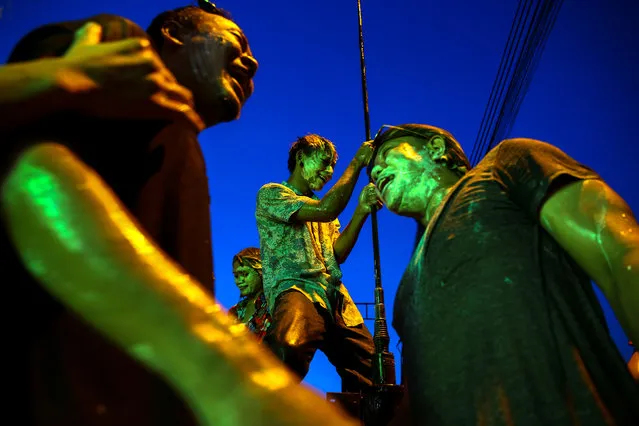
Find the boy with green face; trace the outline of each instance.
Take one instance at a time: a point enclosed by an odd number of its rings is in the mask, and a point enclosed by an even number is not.
[[[547,143],[528,139],[503,140],[472,170],[458,142],[448,131],[432,126],[411,124],[389,127],[375,138],[375,154],[369,172],[386,206],[395,213],[416,219],[426,229],[400,284],[395,301],[394,325],[402,340],[413,414],[418,424],[441,425],[462,424],[511,425],[639,425],[639,390],[611,339],[590,280],[595,281],[606,295],[628,335],[635,339],[639,338],[639,227],[627,204],[593,171]]]
[[[272,326],[266,338],[275,352],[302,380],[307,373],[315,351],[320,348],[337,369],[343,381],[343,388],[348,391],[359,392],[371,384],[371,361],[374,347],[371,335],[364,324],[361,315],[341,281],[342,275],[339,265],[346,260],[371,209],[380,204],[372,184],[366,186],[361,193],[358,206],[350,223],[341,233],[337,217],[347,205],[360,172],[369,162],[373,147],[368,141],[362,145],[338,182],[320,199],[313,193],[322,189],[332,177],[337,154],[331,141],[318,135],[312,134],[297,139],[289,151],[288,167],[290,175],[286,182],[265,184],[257,194],[256,216],[263,262],[264,287],[272,315]]]

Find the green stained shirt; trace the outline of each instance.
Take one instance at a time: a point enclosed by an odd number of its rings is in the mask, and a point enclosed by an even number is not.
[[[331,292],[336,289],[342,294],[344,301],[341,314],[346,326],[356,326],[363,323],[363,319],[345,287],[341,281],[342,273],[334,254],[333,244],[340,235],[340,225],[337,219],[331,222],[299,222],[292,219],[293,215],[311,199],[300,194],[285,182],[281,184],[273,183],[265,184],[257,193],[256,218],[260,239],[264,288],[271,310],[278,295],[287,290],[295,290],[301,292],[311,301],[318,304],[333,313]],[[318,198],[313,195],[312,199]]]
[[[527,138],[503,141],[455,185],[437,213],[433,215],[397,290],[393,324],[403,342],[403,359],[414,424],[433,426],[466,425],[499,426],[639,426],[639,390],[610,336],[603,311],[587,274],[540,224],[539,212],[551,194],[574,182],[600,178],[597,174],[552,145]]]

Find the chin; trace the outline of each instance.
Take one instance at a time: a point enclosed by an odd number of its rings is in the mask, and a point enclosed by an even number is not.
[[[236,120],[240,117],[242,107],[241,103],[234,93],[226,91],[215,96],[207,98],[210,100],[214,99],[213,102],[199,102],[198,104],[197,111],[205,121],[207,128],[213,127],[214,125],[225,122],[230,122]]]
[[[401,215],[403,214],[400,212],[401,208],[401,197],[393,197],[392,194],[388,194],[391,196],[383,197],[382,196],[382,200],[385,207],[390,211],[396,214]]]
[[[217,109],[216,114],[218,118],[217,121],[220,122],[230,122],[236,120],[240,117],[242,107],[238,100],[233,96],[225,96],[218,103],[219,107]]]

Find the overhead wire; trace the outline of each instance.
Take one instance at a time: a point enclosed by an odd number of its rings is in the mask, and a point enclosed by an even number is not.
[[[538,20],[540,24],[539,30],[535,32],[531,47],[527,52],[525,58],[522,62],[522,70],[514,80],[516,83],[513,96],[509,97],[510,103],[505,106],[506,113],[508,114],[503,122],[498,125],[494,135],[491,139],[488,149],[492,148],[500,141],[509,136],[511,130],[516,120],[521,106],[531,84],[533,76],[538,66],[550,33],[556,21],[563,0],[546,1]]]
[[[519,3],[501,60],[497,76],[494,82],[470,158],[471,164],[474,165],[481,160],[489,150],[505,137],[507,137],[514,123],[538,65],[550,33],[556,21],[563,0],[538,0],[531,17],[530,12],[534,2],[521,0]]]
[[[506,93],[501,104],[499,106],[499,112],[493,125],[484,141],[480,151],[476,153],[475,161],[478,162],[492,146],[500,135],[504,133],[505,127],[510,127],[510,121],[513,117],[512,112],[512,107],[514,102],[519,96],[518,90],[521,90],[523,77],[527,74],[530,53],[534,51],[533,40],[535,40],[538,27],[535,25],[537,18],[545,12],[545,5],[547,2],[542,0],[537,3],[525,33],[525,37],[518,53],[512,75],[507,84]]]
[[[532,1],[520,1],[517,8],[500,62],[498,69],[497,75],[493,83],[486,108],[482,117],[478,134],[473,150],[470,157],[471,164],[476,164],[477,153],[482,151],[493,123],[497,108],[503,95],[506,78],[512,68],[512,63],[514,59],[514,48],[519,42],[523,28],[522,22],[526,21]]]

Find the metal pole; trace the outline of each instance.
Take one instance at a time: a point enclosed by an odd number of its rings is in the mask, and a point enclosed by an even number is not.
[[[381,280],[381,271],[378,230],[377,213],[372,210],[371,217],[374,263],[375,289],[375,325],[374,334],[375,352],[373,362],[373,383],[381,385],[384,384],[395,384],[395,364],[393,355],[389,350],[390,337],[388,333],[384,301],[384,295]],[[366,74],[361,0],[357,0],[359,29],[360,64],[361,68],[362,89],[364,112],[365,134],[367,140],[371,140],[370,120]]]

